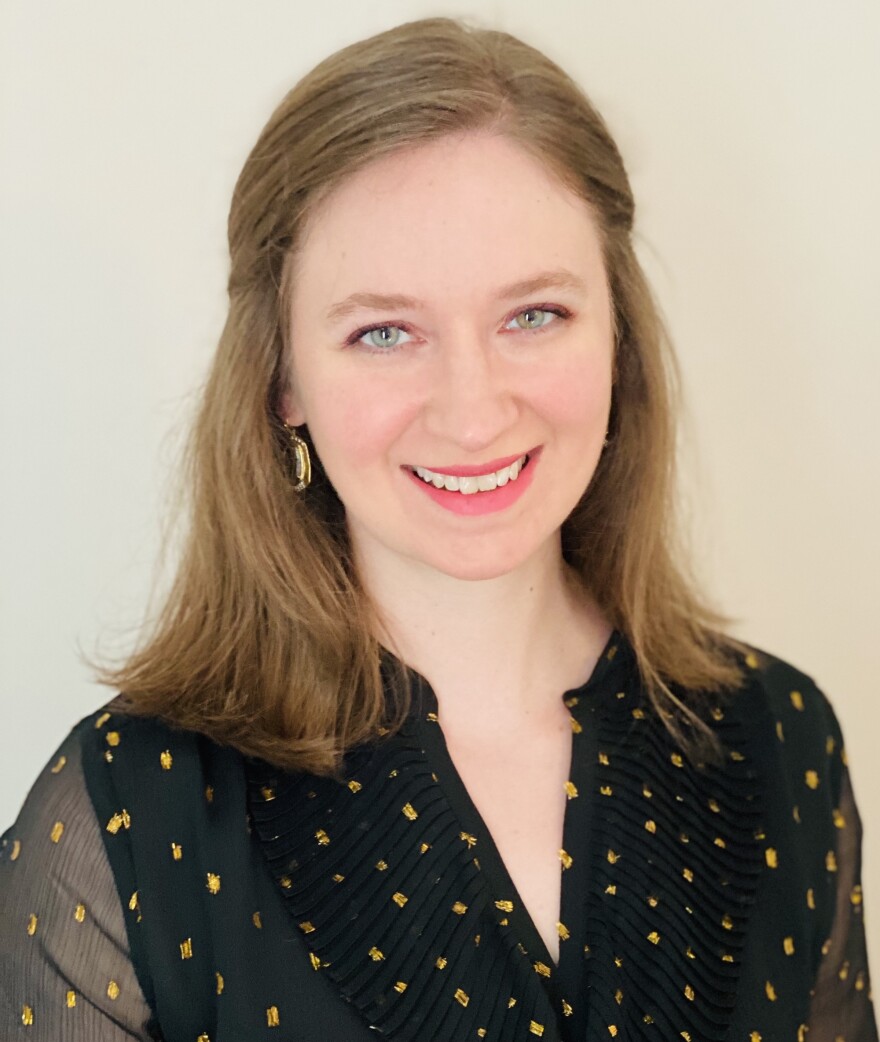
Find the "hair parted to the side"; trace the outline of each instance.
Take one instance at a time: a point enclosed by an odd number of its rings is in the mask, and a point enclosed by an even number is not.
[[[717,635],[721,621],[702,604],[679,552],[673,513],[675,374],[671,350],[631,242],[634,204],[624,165],[605,124],[578,86],[546,56],[513,36],[444,18],[415,21],[346,47],[320,63],[289,92],[269,120],[238,178],[229,219],[230,274],[228,314],[189,446],[187,480],[191,516],[189,533],[166,604],[139,647],[120,667],[102,670],[101,680],[122,690],[133,712],[155,715],[285,767],[331,773],[346,749],[400,724],[407,707],[404,675],[383,676],[374,608],[353,566],[342,507],[313,452],[313,483],[303,495],[293,492],[286,438],[276,412],[286,376],[285,352],[289,271],[310,214],[340,182],[374,159],[446,134],[490,129],[519,144],[589,203],[599,223],[615,312],[617,343],[609,441],[591,484],[563,528],[563,551],[611,623],[626,635],[635,649],[647,691],[673,732],[699,736],[699,723],[680,692],[730,688],[741,680],[729,641]]]

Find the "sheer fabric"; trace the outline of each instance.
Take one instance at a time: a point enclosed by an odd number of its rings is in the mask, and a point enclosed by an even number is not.
[[[309,920],[289,915],[296,888],[285,875],[299,832],[319,855],[329,849],[304,822],[307,813],[342,815],[337,793],[325,798],[321,781],[288,775],[272,788],[272,768],[252,764],[200,737],[102,711],[80,723],[36,781],[17,821],[0,842],[0,1039],[83,1042],[164,1039],[168,1042],[233,1042],[238,1036],[279,1042],[358,1042],[377,1037],[429,1041],[425,1034],[408,1034],[404,1021],[373,1031],[337,988],[330,962],[341,967],[358,932],[356,920],[327,918],[342,946],[332,958],[319,945],[322,897]],[[824,697],[801,675],[779,663],[771,664],[741,701],[744,717],[754,725],[763,780],[764,824],[758,834],[760,865],[745,939],[737,1003],[726,1037],[759,1042],[877,1042],[870,996],[860,875],[861,827],[836,718]],[[362,784],[378,785],[369,802],[382,827],[362,834],[384,844],[388,865],[368,864],[376,879],[391,879],[400,836],[423,826],[395,804],[392,775],[411,788],[406,808],[421,810],[429,788],[443,809],[431,838],[435,852],[475,844],[483,859],[466,903],[476,906],[481,887],[521,949],[546,969],[537,937],[483,823],[444,749],[432,691],[417,677],[411,738],[384,744],[369,762],[361,757],[342,795],[355,799]],[[572,850],[590,856],[601,826],[619,830],[612,807],[636,769],[621,754],[633,740],[627,726],[613,745],[614,720],[639,720],[638,685],[625,670],[626,647],[614,662],[607,661],[582,688],[564,694],[585,742],[565,834]],[[615,866],[601,850],[602,876],[575,866],[563,874],[566,943],[594,942],[604,928],[598,916],[617,872],[620,886],[653,893],[655,880],[629,876],[625,857]],[[595,990],[596,970],[569,957],[551,979],[538,978],[554,1006],[575,1007],[542,1035],[563,1040],[608,1037],[610,1023],[597,1026],[589,1011],[605,1001]],[[363,872],[356,820],[350,819],[346,873]],[[374,928],[393,932],[406,902],[398,890]],[[699,822],[716,820],[711,806],[688,836],[673,837],[690,859],[697,856]],[[659,905],[657,954],[676,929]],[[683,769],[673,761],[667,780],[652,766],[654,789],[677,784]],[[412,966],[396,990],[414,997],[421,967]],[[654,1038],[643,1018],[616,1037]],[[635,1000],[609,986],[609,1008],[622,1010]],[[372,953],[358,972],[359,987],[382,962]],[[151,934],[142,930],[140,900],[152,902]],[[195,969],[207,980],[199,992],[181,974]],[[590,920],[578,921],[576,909],[588,906],[582,891],[594,902]],[[665,821],[657,811],[649,835],[661,839]],[[170,995],[174,1014],[156,1012],[163,995]],[[197,1012],[191,1029],[172,1026],[186,1021],[190,1006]],[[460,995],[452,1004],[456,1015],[468,1014]],[[415,960],[420,943],[413,939],[404,954]],[[483,989],[492,992],[491,966],[485,972]],[[586,994],[587,972],[593,973],[594,993]],[[429,1040],[458,1039],[441,1031]],[[484,929],[483,950],[492,942]]]
[[[43,1041],[66,1039],[72,1042],[147,1042],[150,1015],[131,963],[121,904],[82,771],[79,737],[70,735],[35,783],[15,825],[0,842],[0,1040],[20,1036]]]

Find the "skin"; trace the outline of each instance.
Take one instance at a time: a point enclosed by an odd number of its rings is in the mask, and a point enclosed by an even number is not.
[[[553,958],[557,956],[561,842],[572,731],[560,694],[587,679],[611,629],[569,573],[561,554],[560,527],[589,484],[602,450],[611,402],[613,347],[612,308],[597,226],[588,205],[559,182],[549,170],[503,136],[474,132],[444,138],[374,162],[339,185],[312,216],[292,275],[290,385],[279,409],[289,425],[305,424],[345,510],[357,566],[383,618],[382,640],[430,681],[440,703],[440,720],[451,756]],[[462,517],[434,503],[412,478],[409,468],[477,465],[530,452],[531,482],[516,502],[502,511]],[[373,308],[362,303],[331,319],[333,307],[363,293],[406,296],[411,303]],[[536,287],[502,298],[500,288],[564,270],[570,284]],[[386,331],[347,342],[370,325]]]

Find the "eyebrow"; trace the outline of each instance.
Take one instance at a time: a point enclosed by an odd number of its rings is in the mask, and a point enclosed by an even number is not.
[[[408,310],[422,310],[425,304],[414,298],[401,294],[386,295],[369,292],[357,292],[332,305],[327,313],[327,319],[331,322],[336,322],[363,308],[382,311]],[[515,282],[499,289],[494,298],[501,301],[520,297],[525,297],[545,289],[566,289],[586,293],[586,282],[566,269],[556,269],[540,273],[529,278]]]

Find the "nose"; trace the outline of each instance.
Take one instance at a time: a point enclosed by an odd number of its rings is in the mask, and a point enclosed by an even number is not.
[[[510,361],[504,358],[491,344],[472,332],[461,331],[439,346],[424,414],[424,423],[428,434],[457,446],[467,452],[479,452],[499,443],[503,436],[517,421],[519,410]]]

